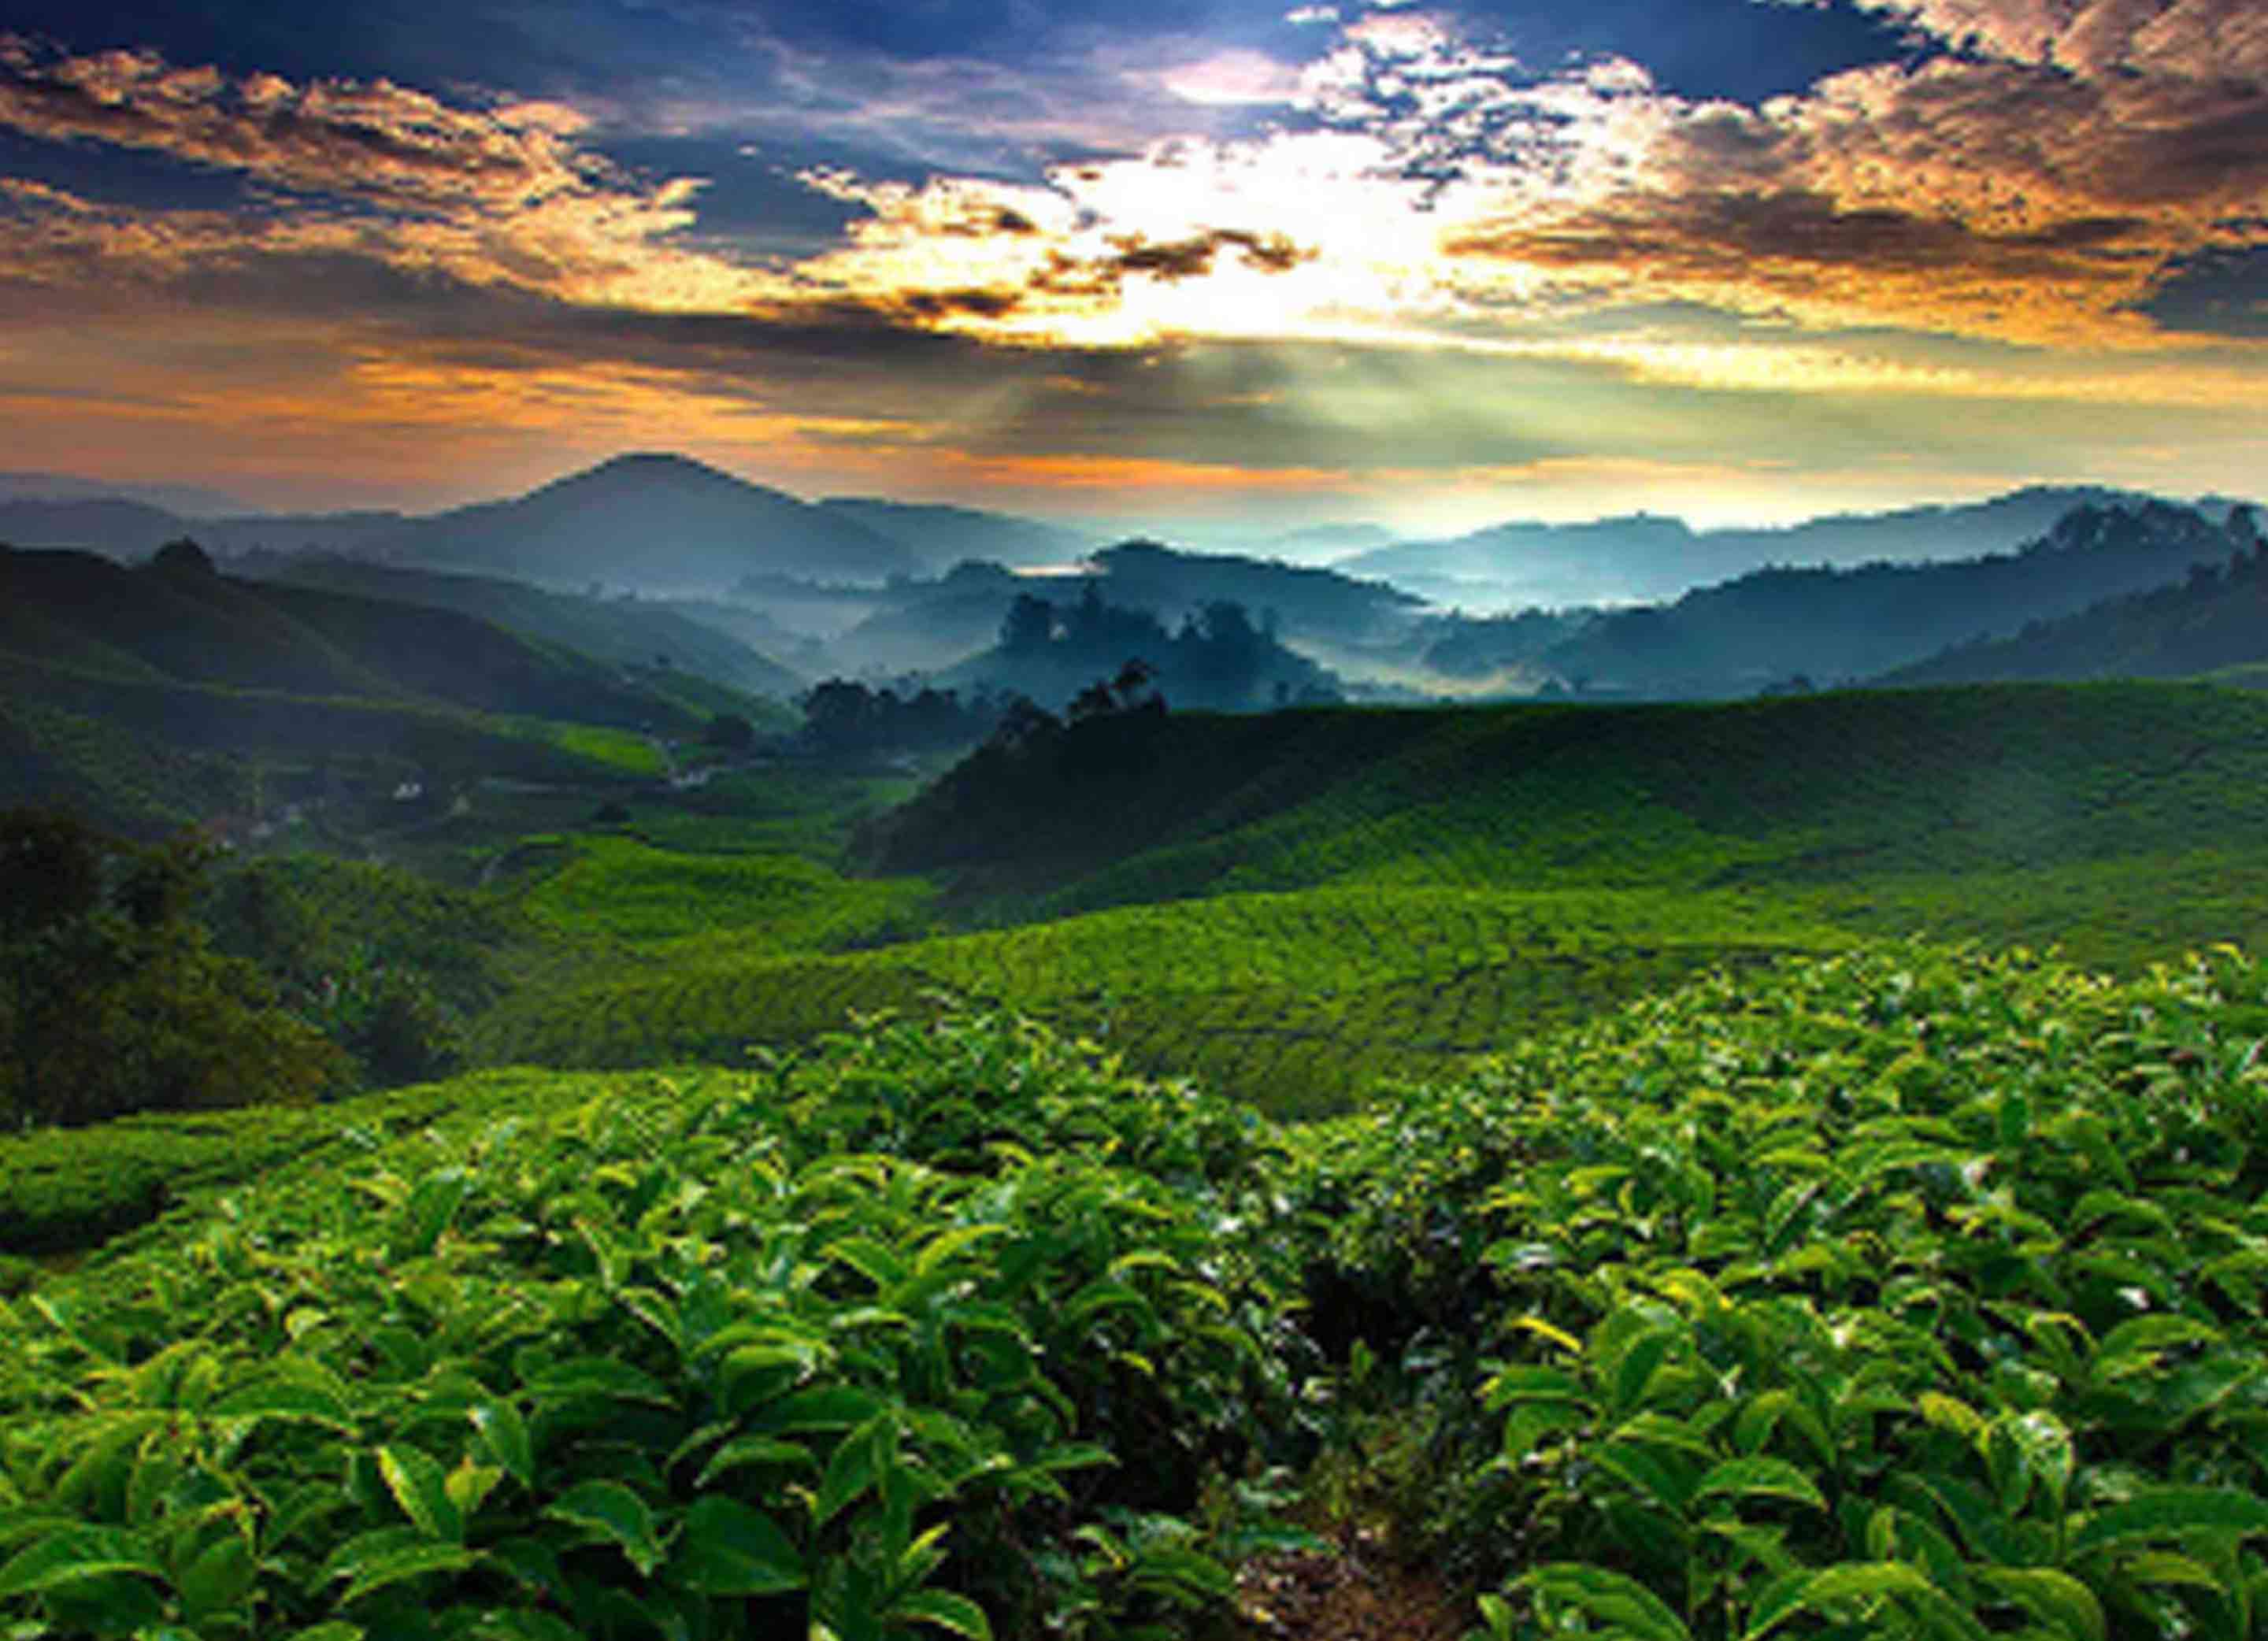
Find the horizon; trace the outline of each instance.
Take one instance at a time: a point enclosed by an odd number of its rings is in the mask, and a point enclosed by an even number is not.
[[[2245,492],[2268,454],[2268,35],[2250,0],[1763,0],[1166,4],[1133,19],[1086,0],[1045,0],[1008,25],[982,4],[636,8],[585,0],[546,11],[541,29],[487,0],[417,19],[19,0],[0,29],[0,397],[18,467],[239,493],[261,511],[440,508],[526,489],[626,447],[668,446],[792,495],[892,495],[1065,521],[1132,519],[1156,532],[1261,532],[1372,519],[1410,537],[1649,511],[1709,528],[1977,499],[2034,483],[2097,483],[2172,496]]]
[[[211,495],[195,510],[133,493],[197,487],[179,481],[119,481],[115,492],[101,488],[108,482],[93,474],[0,470],[0,487],[12,481],[49,480],[70,487],[66,494],[45,495],[33,487],[11,498],[46,502],[140,501],[175,514],[186,526],[271,516],[319,518],[392,511],[412,522],[470,505],[515,499],[620,463],[642,460],[678,460],[783,493],[806,504],[873,501],[897,506],[964,508],[1089,534],[1094,551],[1145,539],[1182,551],[1243,556],[1302,567],[1335,568],[1378,548],[1450,541],[1498,529],[1575,527],[1643,520],[1679,524],[1695,535],[1789,531],[1843,519],[1867,519],[1903,511],[1960,509],[2036,491],[2125,488],[2074,481],[2035,480],[1972,494],[1924,497],[1877,507],[1845,507],[1775,517],[1701,518],[1639,504],[1616,511],[1487,516],[1472,524],[1437,532],[1397,530],[1375,519],[1305,520],[1287,517],[1220,521],[1044,514],[942,497],[880,493],[801,493],[718,462],[666,450],[623,448],[511,493],[473,492],[428,508],[357,505],[260,507],[246,497]],[[2176,505],[2264,504],[2258,496],[2218,491],[2177,494],[2135,491]],[[1387,539],[1355,547],[1318,544],[1294,551],[1299,538],[1359,528],[1387,531]]]

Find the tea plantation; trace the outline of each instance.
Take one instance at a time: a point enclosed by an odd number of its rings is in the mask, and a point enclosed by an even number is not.
[[[856,858],[816,848],[828,811],[788,773],[758,816],[639,798],[606,825],[493,839],[498,928],[556,953],[496,970],[502,996],[464,1026],[482,1071],[329,1105],[157,1115],[0,1140],[0,1619],[16,1637],[1027,1638],[1303,1636],[1258,1608],[1239,1571],[1332,1564],[1357,1545],[1425,1563],[1459,1588],[1475,1637],[2245,1637],[2268,1588],[2268,977],[2237,949],[2268,932],[2268,701],[2216,689],[2124,686],[1861,695],[1714,708],[1296,714],[1278,720],[1170,719],[1132,762],[1165,795],[1049,807],[1065,746],[986,754],[866,829]]]

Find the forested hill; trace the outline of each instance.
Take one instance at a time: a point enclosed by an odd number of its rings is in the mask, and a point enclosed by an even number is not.
[[[1888,675],[1889,683],[1947,683],[2026,679],[2171,678],[2268,665],[2268,541],[2262,541],[2250,511],[2240,509],[2230,519],[2231,536],[2251,543],[2221,567],[2200,563],[2181,582],[2104,601],[2058,620],[2032,623],[2010,637],[1960,645]]]
[[[1374,638],[1409,624],[1423,600],[1381,580],[1365,580],[1332,570],[1298,566],[1240,556],[1185,552],[1147,541],[1132,541],[1103,549],[1092,559],[1104,575],[1103,594],[1113,603],[1152,611],[1171,621],[1214,601],[1242,604],[1256,620],[1289,634],[1354,642]]]
[[[2031,622],[2071,614],[2101,600],[2178,581],[2196,564],[2220,565],[2252,548],[2250,514],[2233,513],[2224,525],[2195,510],[2159,502],[2079,508],[2065,515],[2045,536],[2016,552],[1942,563],[1768,569],[1688,594],[1673,603],[1607,615],[1545,655],[1548,669],[1580,689],[1659,698],[1746,695],[1799,675],[1818,684],[1866,679],[1973,637],[2007,635]]]
[[[1331,708],[1262,717],[1107,715],[978,753],[868,833],[868,857],[887,869],[955,873],[965,889],[1014,888],[1063,911],[1220,893],[1459,876],[1444,863],[1482,862],[1488,882],[1537,888],[1806,881],[1840,872],[2000,868],[2212,843],[2268,821],[2268,792],[2257,785],[2268,735],[2268,699],[2214,686],[2133,683],[1840,692],[1721,703],[1378,710]]]
[[[24,661],[119,680],[276,692],[298,696],[443,703],[453,707],[627,726],[689,723],[694,716],[652,686],[576,652],[528,639],[469,614],[319,589],[275,585],[219,574],[197,548],[168,548],[150,565],[129,568],[88,553],[0,551],[0,651]]]
[[[1338,561],[1337,568],[1351,574],[1385,577],[1444,603],[1478,607],[1663,600],[1774,564],[1853,565],[1883,562],[1943,562],[2003,551],[2040,536],[2073,508],[2083,505],[2139,505],[2148,497],[2094,486],[2034,486],[1974,504],[1912,507],[1884,513],[1830,515],[1786,526],[1696,530],[1676,519],[1641,514],[1565,524],[1519,520],[1493,526],[1450,541],[1399,542]]]
[[[276,555],[242,564],[255,578],[458,612],[616,665],[650,666],[661,662],[747,690],[784,698],[799,692],[805,682],[799,674],[739,639],[665,605],[630,597],[598,597],[551,592],[505,578],[435,571],[334,556]]]

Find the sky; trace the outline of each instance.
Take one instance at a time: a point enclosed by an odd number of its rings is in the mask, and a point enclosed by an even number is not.
[[[623,450],[677,450],[799,495],[873,494],[1181,528],[1292,529],[1361,519],[1417,534],[1647,510],[1712,525],[1977,497],[2029,482],[2098,481],[2182,495],[2268,490],[2268,8],[2256,0],[1363,0],[1265,5],[1234,0],[364,0],[341,6],[0,0],[0,466],[210,487],[263,507],[437,506],[517,491]]]

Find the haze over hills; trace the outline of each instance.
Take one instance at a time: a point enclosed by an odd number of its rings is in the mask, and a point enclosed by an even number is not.
[[[804,682],[799,673],[723,629],[716,614],[702,619],[658,601],[624,597],[603,598],[549,591],[518,581],[324,556],[291,555],[239,560],[239,566],[257,580],[357,594],[365,598],[453,610],[615,664],[650,666],[659,661],[745,689],[784,698],[797,692]],[[784,644],[791,635],[770,634]]]
[[[2194,564],[2218,565],[2250,549],[2250,537],[2235,523],[2222,524],[2195,510],[2147,500],[2135,504],[2076,507],[2024,549],[1948,562],[1759,570],[1666,603],[1609,613],[1543,653],[1543,664],[1560,678],[1592,688],[1647,697],[1718,697],[1749,694],[1799,674],[1819,685],[1863,679],[1974,635],[2003,633],[2083,608],[2099,599],[2179,580]]]
[[[2182,580],[2095,603],[2077,614],[2031,624],[2012,636],[1969,641],[1887,674],[1881,682],[1900,685],[1948,684],[2009,681],[2215,676],[2256,687],[2268,681],[2268,552],[2251,510],[2239,509],[2225,526],[2234,550],[2224,564],[2201,561]]]
[[[1384,578],[1441,603],[1479,609],[1657,600],[1770,566],[1851,565],[1873,562],[1931,562],[2003,552],[2043,534],[2073,507],[2148,501],[2142,493],[2096,486],[2031,486],[1979,503],[1911,507],[1881,514],[1831,514],[1789,526],[1696,531],[1679,519],[1644,513],[1568,524],[1510,521],[1447,541],[1400,543],[1339,560],[1335,566],[1351,574]]]
[[[838,497],[824,498],[819,505],[907,548],[933,574],[968,560],[1015,566],[1036,566],[1067,563],[1080,558],[1097,543],[1090,534],[1041,521],[956,505],[903,502],[875,497]]]
[[[202,485],[178,483],[136,484],[61,473],[18,470],[0,472],[0,503],[17,501],[65,501],[118,499],[137,502],[184,516],[202,517],[247,513],[254,511],[239,497]]]

